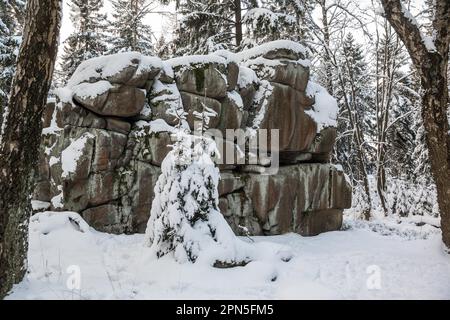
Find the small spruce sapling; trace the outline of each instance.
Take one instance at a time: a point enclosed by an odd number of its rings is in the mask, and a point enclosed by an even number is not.
[[[248,245],[236,237],[220,212],[218,206],[218,185],[220,174],[212,159],[217,151],[214,141],[201,134],[192,135],[185,127],[178,125],[173,134],[175,142],[161,165],[162,172],[155,186],[155,197],[152,205],[150,218],[148,222],[145,239],[152,252],[158,258],[170,254],[179,262],[197,262],[201,260],[212,265],[222,267],[229,267],[239,265],[244,265],[250,261]],[[195,115],[201,119],[201,125],[197,126],[203,134],[209,122],[209,117],[214,113],[204,105],[203,110]],[[184,114],[179,117],[179,123],[186,118]]]

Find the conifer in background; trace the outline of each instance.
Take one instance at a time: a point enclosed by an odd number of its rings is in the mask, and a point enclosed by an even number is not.
[[[109,24],[109,30],[111,35],[109,53],[113,53],[129,51],[136,51],[148,55],[153,55],[154,51],[152,39],[154,36],[149,25],[145,24],[144,20],[152,11],[156,5],[155,1],[150,0],[113,0],[112,3],[113,8],[112,15],[112,20]]]
[[[101,12],[103,5],[103,0],[72,0],[70,4],[70,16],[74,29],[71,35],[65,40],[63,53],[61,59],[61,68],[60,72],[64,81],[68,80],[82,61],[104,54],[107,48],[106,46],[105,27],[106,15]]]

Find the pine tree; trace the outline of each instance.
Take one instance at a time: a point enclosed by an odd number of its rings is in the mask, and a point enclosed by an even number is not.
[[[72,0],[70,6],[71,10],[70,17],[74,27],[74,32],[66,39],[61,64],[61,71],[65,80],[68,80],[82,61],[104,54],[106,50],[105,37],[103,31],[105,27],[104,22],[107,16],[100,12],[103,6],[103,0]]]
[[[111,43],[110,53],[114,53],[128,51],[136,51],[148,55],[152,55],[154,52],[152,41],[153,34],[150,27],[144,23],[144,19],[152,10],[151,6],[155,2],[152,0],[112,0],[113,10],[113,19],[110,23],[109,28],[112,35],[110,43]]]
[[[229,266],[241,265],[247,263],[250,259],[248,249],[244,243],[237,239],[218,209],[218,190],[219,170],[215,166],[212,159],[216,151],[215,143],[211,139],[200,136],[193,136],[181,129],[176,132],[176,141],[161,166],[162,172],[155,187],[155,197],[152,204],[151,214],[146,231],[146,241],[152,252],[158,258],[171,253],[177,262],[194,262],[201,260],[212,265]]]
[[[20,43],[22,29],[21,25],[25,8],[24,2],[13,1],[9,0],[0,0],[0,128],[3,120],[2,114],[7,105],[7,101],[10,90],[12,80],[15,70],[15,64]]]
[[[9,110],[1,131],[0,140],[0,289],[0,300],[6,295],[13,285],[20,282],[27,271],[28,223],[32,212],[30,200],[30,194],[33,187],[33,171],[37,167],[38,152],[42,128],[41,118],[46,102],[56,58],[61,20],[62,0],[29,0],[26,11],[26,18],[24,22],[24,38],[17,57],[17,71],[14,75],[12,88],[9,100]]]

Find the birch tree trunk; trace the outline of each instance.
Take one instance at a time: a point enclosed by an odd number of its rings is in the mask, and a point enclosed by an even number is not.
[[[437,196],[441,220],[441,226],[443,242],[450,249],[450,146],[449,125],[447,115],[447,110],[449,105],[448,82],[448,68],[450,33],[450,0],[435,0],[435,13],[433,22],[434,48],[426,45],[423,41],[423,37],[417,25],[406,16],[400,0],[381,0],[386,17],[405,45],[421,79],[422,99],[422,114],[426,135],[426,141],[429,152],[432,173],[437,189]]]
[[[32,174],[37,164],[39,143],[42,129],[41,118],[50,86],[56,58],[61,18],[62,0],[28,0],[22,44],[20,50],[17,62],[17,67],[12,86],[8,110],[5,115],[0,145],[0,298],[4,297],[14,284],[22,280],[27,267],[26,263],[28,243],[28,221],[31,214],[30,194],[33,186]]]

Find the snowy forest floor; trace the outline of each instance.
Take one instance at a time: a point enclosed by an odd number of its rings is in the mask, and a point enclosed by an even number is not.
[[[81,228],[59,213],[43,221],[32,221],[30,227],[29,272],[25,279],[14,288],[8,299],[450,299],[450,256],[444,253],[438,228],[409,219],[400,223],[393,219],[383,219],[370,222],[356,221],[346,215],[343,231],[329,232],[313,237],[303,237],[293,233],[279,236],[263,237],[253,237],[254,241],[283,244],[291,249],[294,256],[289,262],[275,261],[254,261],[245,266],[228,269],[220,269],[198,264],[178,264],[169,257],[149,262],[144,258],[147,248],[143,246],[143,235],[114,235],[98,232],[86,227]],[[80,289],[68,289],[67,283],[78,266],[81,277]]]

